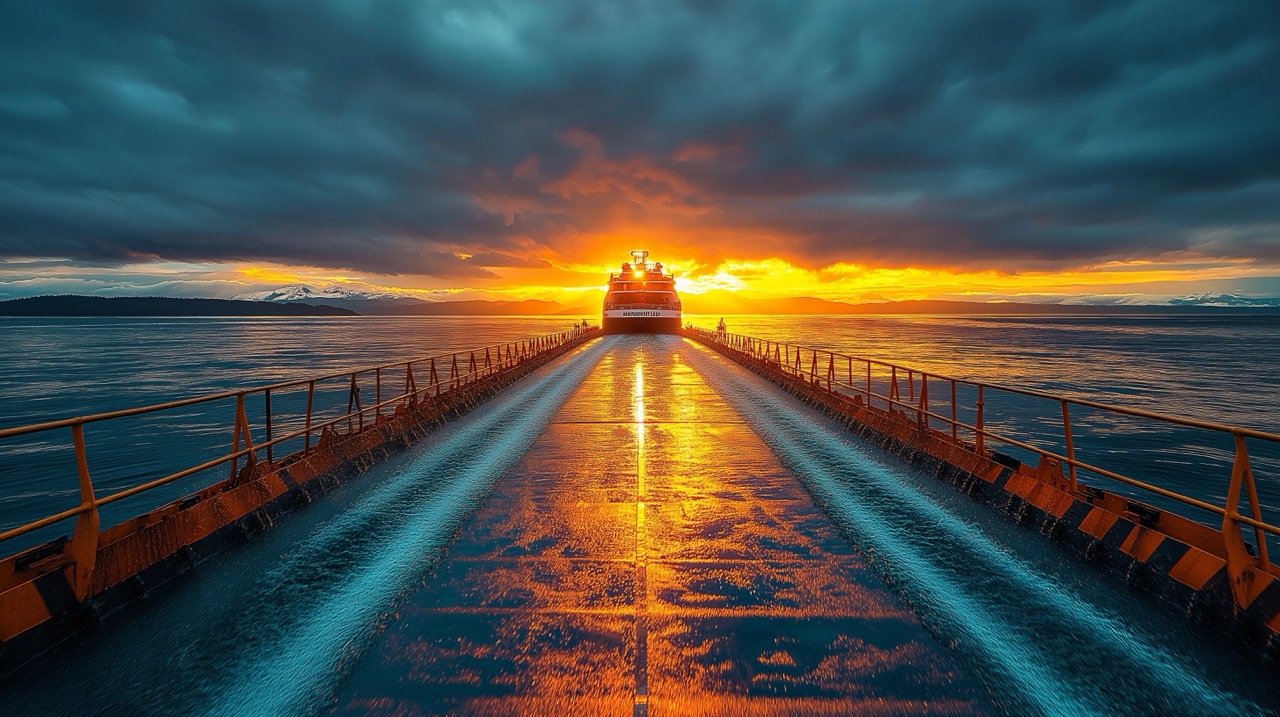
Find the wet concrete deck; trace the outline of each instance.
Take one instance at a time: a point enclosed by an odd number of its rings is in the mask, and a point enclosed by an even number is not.
[[[607,353],[529,450],[465,523],[442,561],[387,621],[381,636],[338,690],[335,711],[356,714],[494,713],[567,714],[821,714],[982,713],[989,710],[984,695],[900,603],[733,408],[681,359],[688,351],[705,351],[674,338],[612,337]]]

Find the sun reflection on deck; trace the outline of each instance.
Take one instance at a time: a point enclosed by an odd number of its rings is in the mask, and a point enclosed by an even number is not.
[[[648,688],[648,587],[646,549],[648,542],[645,517],[646,477],[645,435],[646,429],[644,362],[642,358],[636,358],[635,367],[633,414],[635,422],[636,442],[636,550],[635,557],[636,575],[635,612],[635,643],[636,649],[634,711],[635,716],[647,714]]]

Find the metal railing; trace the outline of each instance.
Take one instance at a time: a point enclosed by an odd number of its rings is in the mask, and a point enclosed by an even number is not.
[[[1240,537],[1242,528],[1252,529],[1258,567],[1276,573],[1268,554],[1267,535],[1280,536],[1280,526],[1264,521],[1250,460],[1246,438],[1280,444],[1280,434],[1217,422],[1144,410],[1024,388],[930,373],[889,362],[812,347],[690,327],[684,332],[707,343],[718,344],[825,391],[847,397],[859,397],[869,406],[877,406],[912,417],[921,428],[944,427],[940,433],[957,443],[970,438],[970,448],[985,456],[988,441],[1013,446],[1059,463],[1068,470],[1064,477],[1073,493],[1081,493],[1080,473],[1093,474],[1219,517],[1229,562],[1254,561]],[[1077,455],[1071,415],[1071,407],[1083,407],[1107,413],[1155,421],[1167,425],[1207,430],[1232,437],[1234,456],[1224,504],[1218,505],[1081,460]],[[1051,401],[1060,413],[1064,454],[991,430],[986,404],[993,391]],[[930,409],[930,386],[938,386],[949,394],[947,414]],[[958,387],[976,396],[976,402],[965,410],[974,416],[972,424],[959,419]],[[873,389],[877,382],[888,384],[888,393],[878,393]],[[1247,498],[1249,515],[1240,512],[1240,498]]]
[[[605,310],[680,310],[680,304],[675,302],[649,302],[647,303],[612,303],[605,306]]]
[[[303,456],[313,450],[313,437],[345,425],[348,433],[363,431],[367,421],[376,422],[401,406],[411,406],[456,391],[597,331],[597,327],[576,327],[570,331],[464,351],[407,360],[249,388],[224,391],[161,403],[0,429],[0,440],[68,429],[74,454],[80,495],[79,505],[0,532],[0,543],[72,518],[78,518],[68,552],[74,552],[76,542],[96,545],[99,508],[222,465],[229,465],[229,477],[237,477],[242,459],[255,466],[263,453],[268,464],[274,463],[277,445],[301,438]],[[231,450],[218,457],[98,498],[95,494],[85,444],[85,426],[125,418],[234,399]],[[302,427],[282,433],[277,430],[280,418],[272,408],[273,399],[289,392],[305,392],[305,410],[293,421]],[[317,419],[317,386],[346,387],[346,405],[340,416]],[[246,401],[261,396],[264,421],[261,426],[251,426],[246,413]],[[253,431],[260,430],[266,441],[254,444]],[[373,404],[364,404],[364,395],[372,389]]]

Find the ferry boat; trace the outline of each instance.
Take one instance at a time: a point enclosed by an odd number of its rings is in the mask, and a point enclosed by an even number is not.
[[[640,333],[677,333],[681,323],[681,302],[675,290],[674,275],[665,271],[661,262],[648,262],[649,251],[638,250],[631,252],[632,261],[622,264],[620,273],[610,273],[608,289],[604,301],[602,327],[605,334]]]

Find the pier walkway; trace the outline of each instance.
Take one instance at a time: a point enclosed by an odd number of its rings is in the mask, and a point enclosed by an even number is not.
[[[404,602],[336,698],[339,713],[590,714],[774,714],[967,714],[987,712],[980,688],[966,678],[876,575],[745,422],[676,352],[677,337],[612,337],[613,344],[516,466],[510,469],[463,527],[433,575]]]

